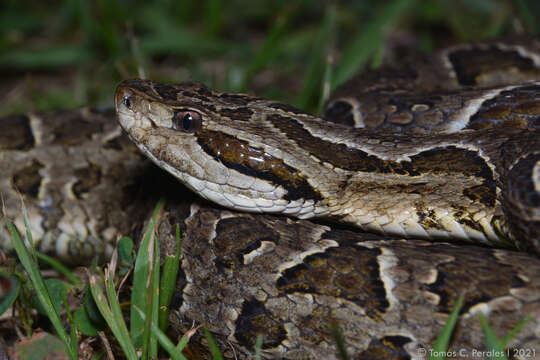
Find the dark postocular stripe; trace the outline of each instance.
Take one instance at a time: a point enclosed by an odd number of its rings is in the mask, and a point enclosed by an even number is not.
[[[493,182],[493,175],[487,163],[476,152],[451,146],[445,147],[437,147],[412,156],[410,162],[405,161],[401,162],[382,159],[358,149],[350,148],[344,144],[333,143],[311,135],[300,123],[291,118],[275,115],[270,115],[269,119],[278,129],[287,134],[289,138],[294,139],[297,144],[314,156],[323,161],[345,170],[380,173],[394,173],[402,175],[417,176],[426,173],[440,174],[445,173],[460,173],[481,178],[491,186],[495,186]]]
[[[240,140],[233,136],[210,130],[202,130],[196,133],[198,143],[202,148],[206,152],[218,161],[228,167],[246,175],[269,181],[284,188],[288,192],[283,199],[291,201],[301,199],[319,201],[323,199],[319,191],[312,187],[303,175],[296,169],[286,164],[281,160],[265,152],[262,149],[250,146],[248,142]]]
[[[477,85],[477,78],[480,74],[487,73],[498,70],[507,70],[513,68],[517,68],[521,71],[525,72],[533,70],[535,67],[533,60],[522,56],[515,50],[504,50],[491,45],[488,49],[463,49],[457,50],[449,54],[449,59],[455,71],[458,80],[461,85],[468,86],[472,86]],[[497,62],[492,60],[497,58]]]
[[[35,146],[35,142],[30,125],[30,119],[25,115],[12,116],[4,117],[0,119],[0,125],[2,129],[0,132],[0,150],[28,150]]]
[[[282,272],[276,283],[278,291],[283,294],[308,293],[345,299],[356,304],[364,310],[367,316],[375,320],[379,319],[389,307],[386,290],[380,276],[380,268],[376,257],[382,253],[380,249],[371,249],[356,245],[342,245],[341,247],[329,248],[324,252],[307,256],[302,263],[289,268]]]

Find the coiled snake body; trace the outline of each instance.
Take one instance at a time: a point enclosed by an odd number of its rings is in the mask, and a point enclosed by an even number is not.
[[[195,83],[169,85],[140,80],[124,81],[115,94],[118,122],[147,157],[205,198],[233,210],[228,210],[179,198],[171,201],[160,230],[162,244],[171,244],[176,222],[184,228],[182,278],[178,291],[178,330],[184,330],[191,322],[204,323],[217,334],[225,336],[241,354],[252,349],[257,333],[264,334],[264,356],[295,358],[335,358],[336,352],[329,329],[334,322],[342,329],[349,352],[356,358],[424,358],[461,292],[465,295],[465,308],[450,349],[463,358],[481,357],[485,342],[475,314],[483,311],[500,337],[526,316],[533,318],[508,346],[515,356],[540,351],[540,161],[540,146],[537,135],[540,111],[539,55],[537,42],[521,43],[468,45],[447,49],[418,69],[382,70],[354,80],[335,91],[321,120],[285,104],[241,94],[219,93]],[[79,173],[62,186],[74,209],[70,220],[51,195],[47,212],[42,212],[47,183],[64,181],[61,176],[42,181],[55,168],[44,163],[43,150],[35,149],[46,144],[53,149],[61,127],[49,132],[42,129],[30,148],[9,138],[4,147],[13,154],[35,151],[34,160],[11,165],[10,184],[26,189],[25,196],[40,200],[34,224],[42,233],[43,243],[51,242],[43,219],[63,225],[61,249],[70,254],[96,252],[104,233],[111,243],[119,231],[137,230],[128,219],[144,218],[133,207],[154,197],[133,190],[140,178],[147,179],[143,188],[175,197],[181,187],[143,162],[112,126],[91,118],[105,115],[86,114],[84,139],[94,151],[81,150],[82,141],[57,142],[55,151],[75,154],[79,160],[71,166]],[[22,118],[8,118],[23,134],[46,123],[38,115]],[[322,219],[356,226],[368,234],[308,221],[254,213],[284,214],[299,219]],[[97,210],[81,204],[94,190],[104,201]],[[110,201],[120,198],[127,208],[103,218]],[[486,70],[480,66],[496,56],[500,61]],[[525,252],[491,249],[477,245],[517,248]],[[463,246],[419,240],[471,242]],[[124,179],[103,186],[120,171]],[[83,233],[93,241],[77,242]]]

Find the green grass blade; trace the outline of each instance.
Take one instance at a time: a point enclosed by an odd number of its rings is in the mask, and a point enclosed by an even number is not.
[[[31,232],[31,228],[29,220],[27,211],[23,202],[22,212],[23,210],[24,218],[25,230],[26,238],[30,246],[31,247],[27,248],[32,260],[32,265],[36,268],[34,269],[39,270],[39,267],[36,254],[37,252],[35,249],[35,244],[34,246],[33,238]]]
[[[73,346],[69,337],[65,330],[59,315],[56,310],[44,281],[39,270],[37,263],[33,254],[33,248],[28,249],[15,226],[11,221],[7,221],[7,226],[10,233],[15,250],[21,263],[28,274],[36,292],[38,298],[58,335],[64,344],[68,355],[72,359],[77,359],[77,345]],[[34,243],[29,229],[30,228],[27,217],[27,213],[23,209],[25,216],[25,221],[27,228],[27,234],[30,244]]]
[[[74,323],[78,330],[84,335],[95,337],[99,336],[98,335],[98,329],[94,325],[90,319],[86,310],[85,307],[81,307],[75,311],[74,316]]]
[[[158,321],[159,327],[162,331],[166,331],[168,324],[169,304],[176,287],[176,283],[180,261],[181,242],[180,233],[180,228],[177,224],[176,229],[176,243],[177,243],[175,256],[166,256],[163,267],[163,274],[160,288]]]
[[[141,348],[141,359],[146,359],[148,354],[150,320],[151,308],[149,304],[152,300],[152,293],[148,294],[148,289],[152,288],[152,273],[154,246],[154,233],[154,216],[148,224],[146,232],[138,252],[134,270],[132,302],[132,310],[130,314],[132,319],[137,317],[137,326],[131,325],[131,332],[133,340],[136,346]],[[135,312],[133,307],[142,308],[147,316],[144,319]],[[136,266],[140,263],[140,267]]]
[[[208,342],[209,349],[211,353],[214,360],[223,360],[223,357],[216,343],[211,334],[206,327],[207,326],[203,326],[203,330],[206,338]]]
[[[304,75],[303,86],[298,101],[296,105],[300,108],[305,110],[309,108],[318,91],[318,86],[322,80],[322,73],[325,68],[328,45],[333,34],[336,23],[336,9],[333,4],[328,6],[323,19],[321,28],[314,40],[313,49],[311,53],[311,60]]]
[[[114,321],[116,322],[118,330],[117,340],[125,344],[125,348],[129,349],[130,353],[133,348],[131,338],[124,320],[114,283],[115,273],[117,262],[117,252],[115,251],[109,264],[108,270],[106,269],[104,278],[105,290]]]
[[[70,291],[70,285],[57,278],[46,278],[44,282],[51,299],[53,305],[57,313],[60,313],[64,307],[64,300],[67,296],[68,291]],[[32,301],[35,308],[39,313],[43,315],[47,315],[47,313],[43,306],[36,297]]]
[[[77,346],[78,341],[77,328],[75,324],[73,314],[71,313],[67,299],[67,298],[64,293],[63,295],[63,299],[64,307],[66,314],[68,318],[68,322],[70,331],[70,343],[74,353],[77,353],[78,349],[78,344]]]
[[[133,287],[131,299],[131,307],[135,306],[144,310],[147,315],[151,315],[151,309],[148,308],[149,301],[148,296],[148,291],[152,277],[151,274],[151,267],[153,260],[150,256],[154,253],[153,236],[154,229],[158,214],[164,204],[164,200],[160,200],[154,210],[153,215],[147,226],[137,255],[133,273]],[[135,347],[139,348],[143,348],[143,334],[145,334],[145,321],[141,318],[137,312],[132,310],[130,313],[130,331]]]
[[[455,306],[448,318],[441,332],[437,338],[435,343],[433,347],[433,354],[443,354],[439,356],[430,356],[430,360],[444,360],[445,358],[444,354],[447,350],[453,330],[458,319],[461,309],[463,305],[464,297],[462,293],[459,297]]]
[[[504,349],[501,343],[489,325],[487,319],[481,312],[478,316],[482,328],[486,338],[486,350],[494,355],[489,358],[492,360],[507,360],[507,357],[505,355]]]
[[[69,279],[76,287],[82,285],[81,281],[65,266],[58,261],[51,257],[45,254],[36,251],[37,260],[38,259],[46,263]]]
[[[511,329],[501,342],[503,349],[507,345],[510,340],[519,332],[526,323],[532,320],[532,316],[527,316],[526,318],[521,321],[512,329]]]
[[[257,360],[261,360],[261,353],[262,349],[263,337],[262,335],[258,335],[256,339],[255,348],[254,359]]]
[[[90,291],[99,310],[121,347],[128,360],[138,360],[138,357],[132,342],[127,333],[127,328],[123,319],[123,317],[118,318],[114,315],[110,308],[106,297],[101,288],[95,275],[89,275]]]
[[[181,352],[187,344],[188,343],[190,339],[202,325],[200,325],[196,327],[191,329],[182,336],[175,348],[177,352]]]
[[[187,342],[180,348],[177,346],[175,346],[165,333],[158,328],[154,323],[155,322],[150,322],[152,334],[156,337],[160,344],[169,354],[173,360],[187,360],[187,358],[183,356],[181,352],[183,348]],[[141,318],[146,319],[146,317],[143,311],[136,307],[133,307],[137,312]]]
[[[322,114],[324,106],[330,95],[330,90],[332,85],[334,65],[333,61],[333,55],[328,55],[326,62],[325,71],[323,76],[322,89],[317,111],[317,114]]]
[[[149,311],[151,311],[151,318],[147,319],[146,322],[148,324],[146,328],[150,336],[149,342],[149,346],[150,356],[152,359],[157,358],[158,354],[158,340],[154,334],[151,330],[151,325],[154,319],[158,319],[159,309],[159,295],[160,273],[160,265],[159,243],[154,238],[154,253],[152,267],[152,276],[150,289],[152,295],[149,297],[150,301],[148,305]],[[157,218],[156,223],[157,225]]]
[[[132,31],[128,31],[128,37],[130,45],[131,52],[134,58],[137,65],[137,69],[138,77],[142,79],[148,79],[148,68],[145,55],[142,48],[140,47],[138,38],[134,35]]]

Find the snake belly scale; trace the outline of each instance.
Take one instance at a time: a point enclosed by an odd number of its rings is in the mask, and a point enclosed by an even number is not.
[[[386,68],[361,75],[334,91],[321,119],[282,103],[243,94],[217,92],[197,83],[165,84],[140,80],[125,81],[116,89],[116,117],[132,142],[119,130],[112,113],[79,111],[11,116],[0,119],[7,131],[0,135],[0,168],[4,174],[0,187],[9,215],[22,222],[16,212],[20,191],[23,195],[40,249],[76,263],[97,255],[108,256],[118,235],[137,235],[154,201],[164,194],[169,198],[157,236],[165,253],[173,243],[177,223],[183,230],[181,267],[172,321],[179,334],[189,330],[193,323],[204,323],[216,336],[228,358],[249,358],[257,335],[263,334],[263,358],[333,359],[337,356],[330,325],[339,324],[349,353],[356,359],[424,359],[460,295],[465,294],[465,304],[449,349],[459,358],[482,358],[485,341],[476,314],[484,313],[499,339],[528,315],[531,319],[506,347],[516,359],[540,352],[540,148],[537,135],[540,111],[540,58],[538,41],[528,39],[506,43],[491,42],[460,45],[442,50],[427,61],[399,68]],[[5,248],[9,239],[2,225],[0,235]],[[205,358],[206,352],[193,344],[192,351]],[[213,203],[194,197],[183,184]],[[135,145],[155,163],[156,167],[137,152]],[[60,167],[59,157],[68,159]]]

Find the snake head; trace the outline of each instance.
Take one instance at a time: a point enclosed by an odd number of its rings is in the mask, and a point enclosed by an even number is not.
[[[121,83],[117,88],[115,97],[117,117],[121,125],[141,151],[153,161],[203,197],[224,206],[245,211],[260,212],[283,212],[306,217],[311,216],[315,202],[322,200],[320,192],[307,181],[307,176],[300,170],[299,157],[292,148],[287,149],[280,146],[282,134],[269,128],[268,117],[281,110],[273,102],[243,94],[223,93],[215,92],[201,84],[189,82],[171,85],[142,80],[129,80]]]

